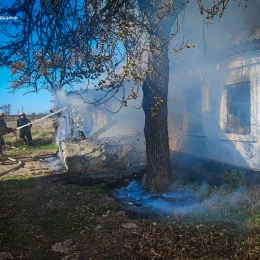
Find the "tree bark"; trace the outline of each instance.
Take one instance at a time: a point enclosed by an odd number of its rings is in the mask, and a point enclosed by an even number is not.
[[[152,192],[166,192],[172,180],[172,173],[171,169],[168,130],[168,105],[167,107],[168,97],[169,69],[168,48],[172,27],[181,11],[184,10],[187,3],[180,0],[138,0],[139,6],[145,13],[149,29],[150,36],[152,39],[150,43],[150,49],[148,59],[148,69],[153,72],[148,74],[142,86],[143,92],[143,108],[145,115],[145,126],[144,131],[146,142],[147,171],[146,176],[143,181],[146,188]],[[161,99],[163,102],[158,104]]]
[[[145,126],[144,131],[146,142],[147,172],[144,182],[146,188],[152,192],[166,192],[172,180],[172,174],[170,162],[169,140],[168,133],[168,123],[167,119],[168,115],[168,105],[167,107],[168,95],[169,69],[168,49],[162,48],[169,38],[171,30],[172,24],[162,23],[164,24],[158,26],[156,34],[161,36],[159,37],[155,37],[151,44],[151,51],[148,58],[148,63],[152,70],[152,73],[148,75],[142,87],[143,89],[143,108],[145,115]],[[156,105],[160,100],[164,101],[157,108]],[[154,51],[153,48],[164,49],[160,51]]]

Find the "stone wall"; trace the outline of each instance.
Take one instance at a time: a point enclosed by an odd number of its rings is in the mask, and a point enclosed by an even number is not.
[[[61,147],[62,151],[62,156],[66,167],[69,173],[79,174],[80,173],[86,174],[99,173],[105,173],[115,171],[125,170],[129,167],[140,164],[145,163],[145,152],[142,150],[144,146],[139,137],[137,140],[135,137],[123,137],[121,138],[105,139],[105,138],[93,140],[70,141],[62,142]]]

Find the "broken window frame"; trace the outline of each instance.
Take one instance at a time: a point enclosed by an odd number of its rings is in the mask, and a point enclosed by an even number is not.
[[[251,84],[250,80],[242,80],[244,81],[237,82],[230,84],[225,85],[226,111],[226,120],[225,133],[229,134],[233,134],[246,135],[251,134],[251,115],[252,111],[251,110]],[[248,109],[248,117],[247,122],[248,120],[248,126],[241,127],[241,107],[241,102],[234,102],[230,102],[229,94],[229,90],[233,89],[235,88],[248,88],[248,93],[246,93],[250,96],[248,98],[248,102],[244,101],[243,103],[247,105]],[[239,116],[238,116],[236,121],[233,121],[233,126],[230,117],[231,113],[230,111],[230,107],[231,105],[235,105],[238,111]],[[240,103],[240,109],[237,104],[238,103]]]
[[[203,125],[203,107],[202,100],[203,98],[202,87],[198,85],[199,86],[196,85],[192,87],[194,88],[189,89],[189,92],[188,97],[186,100],[186,105],[187,125],[187,133],[188,135],[192,135],[201,134],[203,131],[204,130]],[[198,106],[197,109],[190,109],[187,107],[193,103],[190,100],[189,102],[189,98],[196,96],[197,94],[200,100],[196,100],[198,101],[196,102]],[[197,120],[195,125],[194,122],[193,116],[195,116],[198,115]]]

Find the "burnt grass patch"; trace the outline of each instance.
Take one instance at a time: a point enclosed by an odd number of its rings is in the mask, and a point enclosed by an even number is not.
[[[115,173],[103,174],[105,173],[97,174],[99,173],[91,174],[62,174],[56,175],[55,181],[63,182],[65,185],[70,184],[77,185],[81,187],[89,187],[99,185],[103,185],[104,190],[108,191],[112,191],[119,188],[127,186],[132,180],[134,180],[141,181],[143,176],[144,172],[137,172],[129,173],[125,171],[124,171],[120,173]]]

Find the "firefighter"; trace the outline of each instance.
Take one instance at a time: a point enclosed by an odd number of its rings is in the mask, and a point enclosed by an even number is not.
[[[14,131],[14,129],[10,128],[7,127],[5,121],[5,114],[1,112],[0,113],[0,155],[2,155],[2,146],[5,144],[3,136],[6,134],[7,134]]]
[[[29,119],[27,118],[25,113],[23,112],[20,113],[20,117],[17,121],[17,127],[20,127],[26,125],[28,125],[26,126],[20,129],[20,133],[19,137],[24,141],[24,144],[31,145],[33,145],[32,140],[31,129],[32,125],[30,124],[29,123],[31,123]]]

